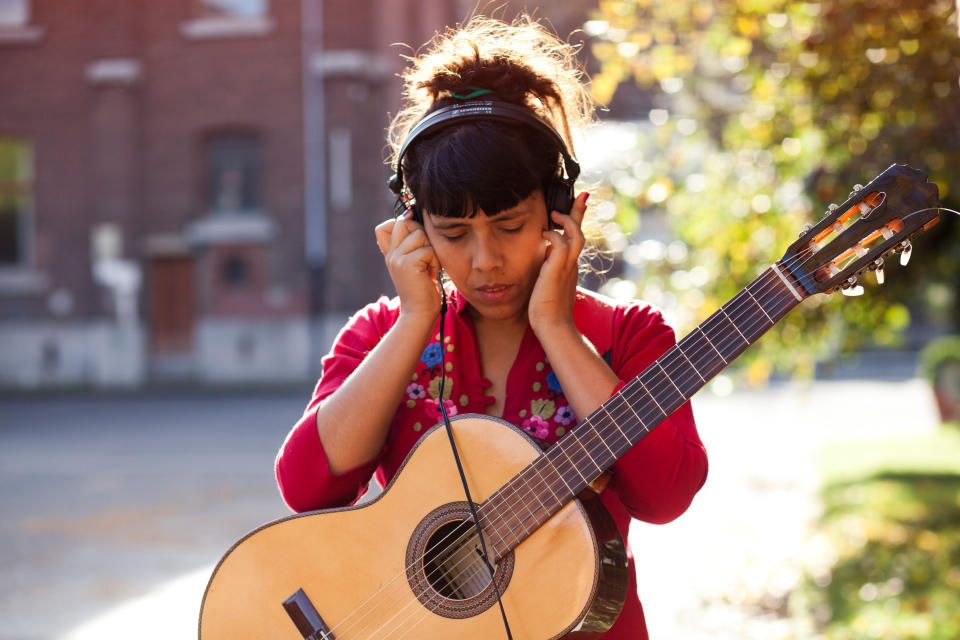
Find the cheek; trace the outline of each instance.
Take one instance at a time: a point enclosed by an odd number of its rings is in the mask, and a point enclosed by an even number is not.
[[[523,247],[518,249],[517,255],[525,256],[525,260],[524,271],[531,274],[535,278],[538,274],[546,258],[547,254],[548,243],[541,237],[539,230],[535,237],[531,237],[529,241],[525,242]]]
[[[463,273],[469,271],[469,267],[464,268],[464,252],[456,250],[458,249],[442,242],[431,243],[435,254],[441,266],[446,274],[456,285],[462,278]]]

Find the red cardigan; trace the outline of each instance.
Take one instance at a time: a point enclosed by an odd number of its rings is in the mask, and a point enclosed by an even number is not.
[[[438,398],[441,349],[445,350],[447,375],[444,401],[448,414],[481,413],[494,400],[484,392],[490,384],[481,371],[476,336],[464,299],[453,289],[447,313],[444,345],[439,342],[439,324],[422,355],[391,425],[383,452],[370,462],[338,475],[330,472],[316,426],[317,406],[337,389],[393,325],[399,316],[399,300],[384,298],[359,310],[339,333],[330,353],[323,359],[323,372],[305,412],[289,433],[276,459],[276,475],[282,496],[291,509],[298,512],[347,505],[363,494],[374,472],[382,487],[387,485],[421,435],[441,419]],[[626,542],[631,517],[651,523],[667,523],[684,512],[707,477],[707,457],[695,426],[690,403],[686,403],[619,459],[612,467],[613,477],[600,496]],[[578,290],[574,311],[575,324],[624,383],[631,380],[675,343],[675,336],[658,311],[643,303],[619,304],[588,291]],[[578,422],[534,332],[528,328],[508,377],[503,418],[521,428],[547,448]],[[602,637],[606,640],[647,639],[643,612],[637,594],[634,559],[628,545],[630,580],[625,607],[612,629]]]

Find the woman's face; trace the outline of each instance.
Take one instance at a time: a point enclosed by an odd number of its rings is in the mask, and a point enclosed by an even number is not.
[[[424,220],[427,236],[445,272],[476,313],[485,319],[501,320],[518,319],[526,316],[527,304],[545,258],[546,242],[542,237],[548,218],[542,192],[536,189],[531,195],[513,207],[488,218],[481,210],[470,218],[449,218],[427,213]]]

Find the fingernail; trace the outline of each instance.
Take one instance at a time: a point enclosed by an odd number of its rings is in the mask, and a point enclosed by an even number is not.
[[[589,192],[585,192],[582,199],[583,204],[585,204],[587,201],[590,195],[590,193]]]

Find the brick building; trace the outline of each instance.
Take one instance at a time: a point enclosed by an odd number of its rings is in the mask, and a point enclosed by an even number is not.
[[[390,43],[423,43],[436,29],[464,18],[474,3],[457,0],[0,0],[0,387],[137,385],[152,380],[180,379],[213,382],[304,380],[316,374],[333,333],[349,312],[391,289],[371,228],[389,212],[391,199],[385,187],[384,128],[399,102],[400,49]],[[573,23],[585,13],[564,11],[559,24]]]

